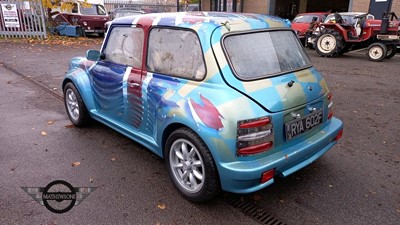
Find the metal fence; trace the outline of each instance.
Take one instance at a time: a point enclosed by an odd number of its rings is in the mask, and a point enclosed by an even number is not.
[[[145,13],[162,12],[176,12],[177,10],[177,6],[176,4],[172,4],[171,1],[147,1],[143,2],[122,0],[105,0],[104,4],[107,10],[107,11],[112,13],[115,9],[120,8],[128,8],[133,10],[142,11],[147,12]],[[164,4],[160,3],[163,2]]]
[[[45,15],[42,4],[41,0],[0,0],[1,7],[0,8],[0,37],[4,37],[8,38],[15,37],[24,38],[28,37],[47,38],[45,23]]]

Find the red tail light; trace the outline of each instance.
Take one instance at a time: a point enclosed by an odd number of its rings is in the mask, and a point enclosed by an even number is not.
[[[238,121],[237,128],[237,150],[236,148],[237,155],[241,156],[255,154],[263,152],[268,150],[272,148],[273,144],[273,133],[271,119],[268,117],[262,117],[260,118],[252,119],[248,120]]]
[[[334,112],[330,111],[328,113],[328,120],[332,118],[333,117],[333,113]]]
[[[257,127],[264,126],[270,123],[270,119],[268,117],[258,120],[245,123],[241,124],[239,124],[239,127],[242,128],[253,128]]]
[[[257,145],[255,145],[238,149],[237,153],[240,155],[247,155],[260,153],[269,149],[273,146],[273,142],[271,141],[269,141],[269,142]]]
[[[333,95],[332,93],[328,93],[327,97],[328,101],[330,101]]]

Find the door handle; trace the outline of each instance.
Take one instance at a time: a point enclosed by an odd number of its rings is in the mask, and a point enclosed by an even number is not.
[[[134,82],[131,82],[130,84],[129,82],[129,86],[133,88],[138,87],[141,85],[139,84]]]

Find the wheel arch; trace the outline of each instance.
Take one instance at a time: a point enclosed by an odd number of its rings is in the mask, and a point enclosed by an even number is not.
[[[162,156],[165,160],[166,154],[165,156],[166,151],[165,146],[166,148],[167,141],[169,136],[176,130],[181,128],[185,128],[189,129],[197,135],[204,143],[212,156],[217,169],[218,177],[220,173],[219,171],[220,167],[219,162],[219,158],[216,154],[212,149],[209,144],[201,134],[191,127],[182,123],[177,122],[169,124],[165,127],[163,133],[161,137],[161,142]]]
[[[64,94],[64,89],[66,84],[70,82],[76,87],[79,92],[86,107],[90,114],[90,110],[95,108],[94,97],[93,99],[93,94],[89,78],[85,71],[84,70],[80,68],[76,68],[76,69],[67,73],[62,83],[62,89]]]
[[[187,128],[192,130],[193,131],[191,128],[181,123],[172,123],[165,127],[165,128],[161,137],[161,143],[162,155],[164,159],[166,157],[165,152],[165,148],[167,141],[168,137],[176,130],[182,128]],[[197,132],[196,134],[198,135]]]

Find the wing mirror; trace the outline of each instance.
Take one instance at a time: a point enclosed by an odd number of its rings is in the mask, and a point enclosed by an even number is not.
[[[96,50],[88,50],[86,54],[86,58],[89,60],[94,61],[102,60],[106,58],[105,57],[104,53],[100,53],[100,51]]]

